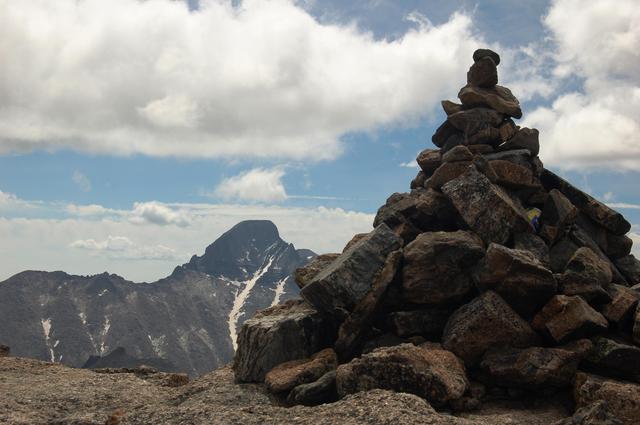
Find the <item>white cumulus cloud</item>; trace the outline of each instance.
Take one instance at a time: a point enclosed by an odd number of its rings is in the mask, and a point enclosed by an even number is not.
[[[182,227],[187,226],[190,222],[189,216],[188,212],[182,209],[174,209],[170,208],[164,204],[156,201],[149,202],[139,202],[135,203],[130,215],[130,221],[134,223],[150,223],[158,225],[167,225],[171,224]]]
[[[181,256],[174,249],[161,245],[148,246],[135,244],[132,240],[124,236],[113,236],[109,235],[106,240],[97,241],[93,239],[75,240],[69,246],[73,248],[81,249],[92,252],[95,255],[105,255],[110,258],[136,260],[178,260]]]
[[[224,179],[216,188],[213,194],[224,199],[228,199],[248,201],[275,202],[286,200],[288,196],[282,181],[285,171],[279,168],[268,169],[256,168],[234,176]]]
[[[637,0],[619,0],[614,5],[608,0],[554,0],[544,21],[552,35],[556,47],[554,75],[558,78],[579,78],[583,83],[582,90],[560,94],[550,106],[539,108],[526,116],[525,124],[541,129],[541,157],[547,164],[566,169],[605,168],[616,170],[637,170],[640,166],[640,63],[640,10]]]
[[[317,160],[335,158],[342,150],[340,136],[350,132],[403,124],[436,111],[439,100],[456,94],[459,80],[451,76],[464,76],[473,50],[483,44],[474,33],[469,15],[456,14],[438,27],[423,21],[395,40],[378,39],[353,25],[320,23],[292,0],[246,0],[235,6],[228,0],[202,0],[198,11],[189,11],[184,2],[167,0],[142,1],[136,0],[34,0],[24,1],[0,0],[0,54],[3,63],[0,84],[0,152],[66,149],[105,154],[198,157],[270,157]]]

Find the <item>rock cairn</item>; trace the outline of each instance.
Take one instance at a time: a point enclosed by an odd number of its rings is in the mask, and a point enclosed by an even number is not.
[[[579,416],[609,406],[612,423],[638,423],[640,416],[640,315],[640,263],[631,253],[630,225],[621,215],[545,168],[539,158],[538,130],[518,127],[513,120],[522,117],[520,105],[509,89],[498,85],[499,54],[482,48],[474,53],[466,84],[458,94],[461,103],[442,101],[447,118],[431,138],[437,149],[426,149],[416,158],[421,169],[407,193],[394,193],[378,211],[371,233],[355,236],[342,253],[321,255],[295,274],[303,297],[263,311],[242,325],[233,367],[239,382],[265,382],[266,388],[287,403],[312,405],[332,401],[351,393],[377,388],[412,393],[424,398],[437,408],[457,411],[477,409],[488,396],[528,397],[533,393],[573,392]]]

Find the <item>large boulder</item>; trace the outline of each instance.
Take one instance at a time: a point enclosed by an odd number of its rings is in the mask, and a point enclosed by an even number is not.
[[[572,385],[582,356],[578,353],[560,348],[553,348],[533,347],[522,349],[507,347],[491,350],[485,354],[480,365],[483,372],[493,384],[504,387],[510,387],[531,390],[568,387]]]
[[[382,267],[389,253],[401,247],[403,241],[384,223],[377,227],[365,237],[352,246],[318,274],[301,291],[301,296],[319,311],[324,313],[337,315],[338,319],[345,318],[354,307],[366,294],[371,288],[374,276]]]
[[[588,302],[595,304],[602,304],[611,301],[611,297],[605,288],[612,281],[612,273],[609,263],[603,260],[594,252],[590,248],[584,247],[580,247],[572,256],[566,266],[564,272],[560,277],[559,282],[559,289],[562,294],[570,296],[579,295]]]
[[[403,344],[395,347],[380,348],[338,367],[336,381],[338,394],[342,397],[348,394],[375,389],[385,389],[414,394],[424,398],[436,406],[441,406],[451,401],[462,397],[466,390],[468,384],[463,363],[452,353],[443,349],[437,345],[415,346],[411,344]]]
[[[474,279],[480,291],[494,290],[504,298],[512,308],[522,315],[529,316],[538,310],[556,293],[557,285],[552,273],[541,264],[531,252],[508,248],[499,244],[491,243],[488,248],[485,257],[478,265],[474,274]]]
[[[289,391],[298,385],[305,384],[316,381],[325,374],[337,368],[337,357],[335,352],[332,348],[327,348],[313,355],[312,358],[289,361],[276,366],[267,373],[265,377],[265,384],[268,390],[274,393],[280,393]]]
[[[334,261],[341,254],[335,253],[329,253],[327,254],[322,254],[315,257],[312,260],[302,267],[296,269],[294,273],[294,278],[298,286],[302,288],[314,278],[321,271]]]
[[[552,298],[534,318],[532,324],[535,329],[546,334],[557,343],[563,343],[575,339],[587,337],[605,332],[608,327],[608,323],[605,317],[591,307],[580,296],[573,296],[557,295]]]
[[[601,312],[610,323],[618,325],[620,327],[626,327],[627,323],[631,320],[640,299],[640,294],[630,288],[623,286],[614,284],[607,289],[611,297],[611,302],[603,306]]]
[[[617,259],[614,262],[616,266],[625,277],[630,285],[635,285],[640,283],[640,261],[633,255],[630,255]]]
[[[640,417],[640,385],[607,379],[594,375],[583,373],[578,373],[576,377],[574,388],[574,394],[576,405],[578,409],[588,406],[595,402],[604,401],[608,411],[614,415],[625,425],[637,425]]]
[[[335,348],[341,360],[349,360],[361,346],[364,338],[368,333],[382,302],[383,297],[387,290],[388,286],[394,282],[402,260],[402,251],[398,250],[389,254],[382,269],[375,277],[370,290],[357,304],[352,312],[341,325],[338,332],[338,338],[335,344]]]
[[[466,365],[470,366],[478,363],[485,352],[490,348],[505,345],[510,345],[516,347],[527,347],[536,345],[539,341],[538,335],[531,328],[498,294],[492,291],[488,291],[457,310],[452,314],[443,332],[443,346],[463,359]]]
[[[565,180],[550,171],[545,169],[541,176],[542,183],[548,191],[553,189],[557,189],[565,195],[571,203],[597,223],[601,225],[611,232],[616,235],[624,235],[630,230],[631,226],[629,222],[619,213],[613,210],[604,204],[578,189]]]
[[[482,240],[472,232],[464,231],[455,232],[429,232],[421,234],[405,248],[402,272],[402,280],[405,299],[413,303],[434,305],[453,303],[461,301],[468,297],[473,289],[473,285],[468,270],[484,255],[484,246]]]
[[[323,315],[303,300],[289,300],[283,304],[260,311],[255,316],[244,323],[238,335],[238,347],[234,357],[233,368],[237,380],[241,382],[262,382],[267,372],[276,366],[287,361],[307,358],[324,348],[332,345],[335,339],[336,327],[331,318]]]
[[[422,336],[440,339],[444,328],[452,311],[448,308],[435,307],[425,308],[426,309],[393,312],[389,316],[389,325],[394,334],[403,338],[414,336]]]
[[[593,343],[593,347],[589,352],[585,360],[587,366],[593,371],[599,374],[627,380],[632,380],[640,382],[640,348],[635,346],[616,341],[602,337],[597,337],[592,339]]]
[[[483,239],[486,244],[493,242],[504,245],[513,232],[531,231],[531,227],[523,209],[503,190],[490,182],[488,178],[474,167],[469,167],[466,173],[455,179],[448,182],[442,187],[442,191],[451,201],[466,224]]]
[[[516,118],[522,118],[522,111],[519,102],[509,89],[505,87],[497,85],[491,88],[483,88],[471,85],[467,85],[459,91],[458,96],[462,104],[466,107],[477,107],[486,106],[500,113]]]

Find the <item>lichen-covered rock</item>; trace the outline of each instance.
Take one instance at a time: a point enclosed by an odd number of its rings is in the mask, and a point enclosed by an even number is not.
[[[640,417],[640,385],[608,379],[597,376],[584,373],[578,373],[575,382],[574,391],[574,395],[577,407],[579,409],[598,401],[604,401],[608,411],[616,416],[625,425],[637,425]]]
[[[304,266],[295,270],[294,275],[295,280],[298,286],[302,288],[308,283],[321,271],[334,261],[341,254],[335,253],[330,253],[326,254],[322,254],[317,256]]]
[[[536,345],[539,341],[538,335],[531,328],[498,294],[492,291],[488,291],[461,307],[452,314],[443,333],[443,346],[464,360],[466,365],[470,366],[478,363],[485,352],[490,348],[505,345],[510,345],[516,347],[527,347]]]
[[[489,162],[497,177],[496,183],[511,189],[535,188],[538,184],[534,178],[532,170],[528,168],[506,160],[493,160]]]
[[[376,227],[368,236],[363,238],[342,254],[328,266],[312,279],[301,291],[301,296],[319,311],[328,314],[336,315],[340,318],[344,318],[365,295],[370,290],[374,275],[381,269],[388,254],[402,246],[402,240],[384,223]]]
[[[471,164],[470,160],[461,162],[450,162],[444,163],[436,170],[432,176],[425,181],[425,187],[429,189],[440,190],[443,185],[465,173]]]
[[[421,234],[405,248],[402,272],[402,281],[405,299],[413,303],[435,305],[453,303],[461,301],[468,297],[473,288],[473,284],[468,271],[484,254],[484,246],[480,238],[471,232],[465,231],[455,232],[429,232]]]
[[[424,398],[435,405],[443,405],[452,400],[459,398],[465,393],[468,384],[463,363],[452,353],[436,345],[429,345],[420,347],[409,344],[404,344],[394,347],[380,348],[338,367],[336,380],[338,393],[341,397],[355,392],[366,391],[378,388],[410,393]]]
[[[615,284],[608,287],[607,289],[612,299],[610,302],[603,306],[601,312],[610,323],[618,325],[621,327],[625,325],[631,320],[639,301],[640,297],[639,293],[627,287]]]
[[[447,152],[442,156],[442,160],[444,163],[449,162],[459,162],[463,161],[468,162],[473,160],[473,155],[466,145],[460,145],[455,147]]]
[[[514,310],[520,314],[527,316],[532,314],[538,310],[556,293],[557,285],[552,273],[541,264],[531,252],[508,248],[499,244],[491,243],[488,248],[485,257],[477,266],[474,275],[474,280],[481,291],[494,290],[505,299]]]
[[[389,285],[394,282],[398,273],[401,263],[403,254],[400,249],[389,254],[382,269],[375,276],[369,292],[358,302],[353,311],[340,326],[338,333],[338,337],[335,344],[335,348],[342,361],[351,359],[357,350],[361,347],[364,338],[369,331]]]
[[[255,316],[244,323],[238,335],[238,347],[234,357],[233,368],[237,380],[241,382],[262,382],[267,372],[274,367],[287,361],[307,358],[324,348],[330,346],[335,339],[336,327],[331,319],[321,314],[306,302],[301,300],[290,300],[283,304],[260,311]]]
[[[563,343],[575,339],[589,337],[606,331],[608,327],[608,323],[605,317],[591,307],[580,296],[573,296],[557,295],[553,297],[533,319],[532,326],[537,330],[543,332],[549,336],[557,343]]]
[[[573,383],[581,358],[579,353],[559,348],[532,347],[523,349],[507,347],[491,350],[485,354],[480,365],[483,372],[487,375],[491,382],[499,386],[519,388],[530,390],[570,387]]]
[[[389,324],[392,331],[398,336],[403,338],[418,335],[435,337],[439,339],[451,313],[451,309],[438,307],[424,308],[426,309],[393,312],[389,316]]]
[[[442,192],[449,198],[460,215],[469,227],[482,238],[487,245],[492,242],[503,244],[507,241],[513,232],[531,231],[531,227],[521,206],[517,205],[503,190],[489,181],[486,176],[481,173],[474,167],[469,167],[466,173],[457,178],[446,183],[442,188]]]
[[[616,377],[622,379],[640,382],[640,348],[635,346],[626,344],[602,337],[593,338],[593,347],[584,360],[589,367],[589,369],[601,375]]]
[[[315,381],[325,374],[333,370],[337,367],[337,357],[335,352],[331,347],[320,351],[307,359],[302,359],[285,362],[276,366],[267,373],[265,377],[265,384],[268,390],[274,393],[279,393],[288,391],[299,385],[309,383]]]
[[[598,401],[583,407],[579,409],[570,417],[554,423],[553,425],[623,425],[623,423],[613,414],[607,410],[606,403],[603,401]]]

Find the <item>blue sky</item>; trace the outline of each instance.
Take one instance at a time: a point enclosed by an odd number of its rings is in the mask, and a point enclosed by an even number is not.
[[[521,100],[525,115],[519,124],[541,129],[542,162],[595,196],[617,206],[632,223],[640,224],[640,78],[636,75],[640,60],[640,6],[633,0],[618,1],[613,12],[609,0],[518,1],[304,1],[189,2],[114,0],[108,7],[98,0],[12,2],[0,0],[0,38],[10,42],[0,49],[10,62],[0,87],[0,203],[0,280],[24,269],[61,269],[82,275],[108,270],[137,281],[163,277],[238,221],[248,218],[274,219],[286,241],[321,252],[340,249],[353,233],[368,230],[376,210],[392,192],[405,191],[417,171],[411,164],[419,150],[431,147],[430,136],[444,118],[438,100],[456,98],[475,48],[490,46],[501,52],[500,78]]]

